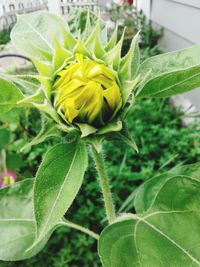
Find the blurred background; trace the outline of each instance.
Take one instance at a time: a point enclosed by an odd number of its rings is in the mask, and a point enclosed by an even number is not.
[[[70,10],[74,7],[79,8],[88,8],[95,12],[100,12],[102,19],[107,23],[110,35],[116,24],[119,23],[119,37],[126,26],[125,40],[122,51],[122,56],[128,51],[132,37],[140,30],[140,37],[141,61],[164,52],[176,50],[200,43],[200,0],[121,0],[117,1],[105,0],[0,0],[0,75],[13,74],[23,75],[28,72],[35,75],[35,69],[31,62],[18,53],[10,41],[10,33],[16,22],[17,14],[21,14],[33,12],[40,10],[47,10],[60,16],[65,20],[69,15]],[[128,127],[139,149],[139,154],[122,144],[106,142],[105,153],[107,157],[107,168],[112,184],[113,195],[118,213],[129,212],[134,212],[133,200],[138,186],[151,177],[185,163],[193,163],[200,160],[200,138],[199,129],[200,89],[168,99],[147,99],[136,102],[128,117]],[[0,115],[0,180],[1,178],[1,168],[13,174],[17,181],[34,176],[43,156],[49,147],[58,142],[55,137],[46,142],[24,150],[20,153],[20,149],[39,133],[41,128],[38,111],[32,109],[16,110]],[[96,242],[89,237],[70,229],[60,228],[53,235],[42,253],[32,259],[16,263],[7,262],[7,263],[0,262],[0,267],[97,267],[101,266],[96,251]],[[80,193],[67,214],[66,218],[90,228],[99,233],[105,224],[103,205],[100,190],[96,179],[96,174],[91,163]]]

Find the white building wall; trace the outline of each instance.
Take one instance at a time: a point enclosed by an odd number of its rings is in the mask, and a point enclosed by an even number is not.
[[[138,5],[151,20],[156,26],[160,26],[164,27],[164,36],[160,44],[164,51],[172,51],[188,47],[194,44],[200,44],[200,0],[138,0]],[[173,98],[176,104],[183,106],[184,109],[188,109],[191,104],[193,105],[192,110],[200,111],[200,89],[197,89],[181,96],[177,96]]]

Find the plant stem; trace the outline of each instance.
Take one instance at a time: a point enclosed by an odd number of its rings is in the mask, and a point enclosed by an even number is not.
[[[99,239],[99,235],[92,231],[82,226],[71,222],[67,220],[65,220],[61,222],[58,224],[62,225],[75,229],[87,234],[97,240]]]
[[[115,210],[111,192],[110,188],[109,181],[106,171],[102,154],[97,152],[95,148],[93,146],[92,148],[93,156],[97,172],[98,172],[99,177],[99,181],[103,196],[103,198],[105,206],[106,215],[109,223],[112,223],[116,218]]]
[[[6,153],[4,149],[3,148],[0,152],[1,165],[4,175],[7,171],[6,160]]]

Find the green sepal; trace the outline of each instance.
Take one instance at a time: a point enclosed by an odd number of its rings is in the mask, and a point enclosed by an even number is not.
[[[118,36],[118,22],[115,27],[115,29],[110,39],[105,48],[106,53],[107,52],[113,49],[115,46],[117,42]]]
[[[123,33],[120,39],[116,45],[117,46],[114,46],[111,50],[107,52],[103,58],[103,59],[107,64],[107,65],[111,66],[114,70],[118,71],[120,65],[121,55],[122,46],[124,38],[125,33],[125,29],[124,29]]]
[[[53,63],[54,71],[56,72],[62,67],[66,60],[68,60],[68,59],[73,57],[73,55],[70,51],[65,49],[59,42],[57,39],[55,39],[54,44],[55,50],[53,58]]]
[[[92,31],[91,18],[90,20],[91,16],[89,8],[87,11],[87,15],[86,20],[84,31],[83,40],[86,41],[90,35]]]
[[[82,138],[97,132],[98,129],[97,129],[94,127],[88,124],[84,123],[76,123],[76,124],[80,130],[81,132],[81,136]]]
[[[88,50],[81,39],[81,35],[79,34],[77,42],[73,50],[74,53],[79,53],[85,56],[89,56],[89,54],[90,54]]]
[[[54,72],[53,65],[50,63],[49,62],[40,60],[36,58],[32,58],[32,60],[38,72],[41,76],[46,76],[44,77],[52,78],[54,74]]]
[[[105,50],[104,50],[99,38],[101,31],[101,24],[100,17],[97,22],[97,24],[93,31],[86,42],[85,45],[89,50],[92,50],[97,58],[103,58],[104,54],[105,54]]]
[[[123,106],[125,106],[125,105],[129,99],[131,95],[132,94],[133,94],[138,85],[140,81],[140,75],[138,75],[135,79],[131,81],[129,80],[122,83],[121,88],[121,93]]]
[[[102,135],[112,132],[120,131],[122,128],[122,122],[118,120],[119,121],[113,121],[109,123],[107,123],[107,125],[103,127],[98,130],[97,135]]]
[[[122,82],[127,80],[131,80],[137,76],[140,64],[140,55],[138,43],[139,39],[139,31],[132,40],[130,48],[128,52],[122,59],[120,63],[119,73],[119,77]]]
[[[44,76],[39,75],[37,76],[36,77],[41,84],[45,94],[46,98],[50,100],[51,96],[51,92],[53,84],[53,80],[49,77],[46,77]]]
[[[72,51],[73,51],[73,50],[77,43],[77,41],[69,31],[66,31],[65,36],[64,42],[64,46],[67,50]]]

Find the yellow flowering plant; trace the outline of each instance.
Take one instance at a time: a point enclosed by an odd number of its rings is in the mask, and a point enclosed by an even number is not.
[[[152,57],[141,63],[139,49],[139,33],[133,38],[128,52],[125,56],[121,56],[124,34],[117,41],[117,26],[108,40],[106,24],[100,18],[91,12],[80,9],[69,16],[67,23],[57,16],[46,12],[38,12],[20,16],[11,34],[12,41],[18,50],[30,59],[38,71],[38,75],[14,75],[2,74],[0,81],[0,113],[5,113],[18,108],[34,107],[40,110],[42,115],[41,133],[23,149],[40,143],[53,136],[60,138],[60,142],[46,153],[34,179],[28,179],[16,183],[0,190],[0,227],[1,233],[0,260],[9,261],[23,260],[32,257],[42,249],[55,229],[61,226],[70,227],[89,235],[98,240],[98,252],[104,267],[166,266],[200,266],[200,257],[197,249],[200,244],[200,235],[198,229],[200,223],[199,212],[199,197],[200,193],[199,178],[200,164],[178,167],[171,171],[150,180],[140,187],[135,196],[135,206],[136,214],[118,214],[115,209],[102,153],[104,141],[118,140],[124,142],[137,151],[137,147],[127,131],[126,115],[138,98],[167,97],[188,91],[200,86],[200,45],[174,52]],[[108,225],[100,235],[81,225],[75,224],[67,219],[67,212],[80,190],[88,162],[88,155],[91,151],[98,174],[103,197]],[[182,238],[186,231],[188,233],[187,238]],[[196,246],[191,246],[194,237]],[[193,227],[188,227],[192,221]],[[149,253],[155,256],[150,258]],[[172,231],[177,226],[177,231]]]

